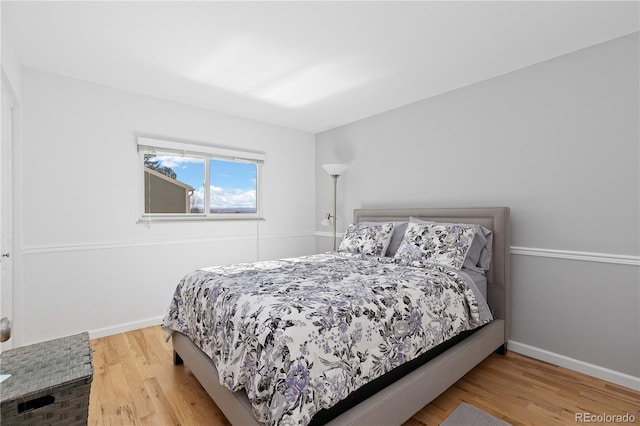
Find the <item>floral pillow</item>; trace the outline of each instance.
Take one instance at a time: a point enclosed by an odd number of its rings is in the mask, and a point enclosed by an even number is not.
[[[344,236],[337,251],[342,252],[356,253],[379,256],[384,256],[390,243],[393,232],[393,222],[388,223],[372,224],[366,224],[362,223],[348,225]]]
[[[423,267],[428,263],[432,263],[450,267],[457,270],[461,270],[476,233],[476,228],[470,225],[427,223],[409,223],[402,242],[394,257],[413,266]]]
[[[489,270],[492,256],[493,232],[483,226],[476,224],[447,223],[424,220],[415,217],[411,217],[409,222],[433,224],[453,225],[470,226],[475,228],[475,235],[472,243],[464,261],[463,268],[470,269],[479,272],[484,273]],[[394,237],[397,230],[397,226],[394,230]],[[393,237],[392,242],[393,245]]]

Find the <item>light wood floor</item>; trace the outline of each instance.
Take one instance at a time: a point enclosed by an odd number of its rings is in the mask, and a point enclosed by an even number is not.
[[[635,391],[510,352],[505,356],[493,354],[443,394],[412,417],[404,426],[437,425],[450,415],[460,402],[467,402],[513,425],[560,425],[575,424],[576,413],[623,415],[627,413],[635,416],[636,424],[640,424],[640,393]],[[92,340],[94,375],[90,396],[89,425],[229,425],[228,421],[184,365],[173,366],[171,344],[164,341],[160,327],[152,327],[98,339]]]

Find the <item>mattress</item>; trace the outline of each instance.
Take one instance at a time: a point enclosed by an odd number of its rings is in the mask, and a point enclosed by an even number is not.
[[[487,279],[486,275],[482,272],[477,271],[464,268],[462,268],[460,272],[464,277],[472,281],[478,290],[482,298],[486,300],[487,296]]]

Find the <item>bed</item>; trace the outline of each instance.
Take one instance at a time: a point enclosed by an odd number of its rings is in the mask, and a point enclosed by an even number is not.
[[[281,289],[281,299],[271,300],[270,305],[279,309],[302,313],[302,321],[287,320],[292,334],[304,334],[305,344],[294,350],[294,345],[279,344],[278,359],[282,359],[289,370],[271,368],[285,374],[280,381],[280,387],[286,381],[293,380],[292,384],[279,395],[277,384],[270,387],[263,383],[266,376],[260,369],[255,390],[229,390],[242,387],[233,381],[254,368],[250,362],[256,356],[236,342],[216,342],[205,332],[182,329],[170,320],[177,318],[176,306],[187,304],[187,297],[178,296],[178,289],[163,325],[171,337],[174,350],[174,364],[185,363],[233,425],[260,425],[257,416],[266,423],[276,424],[305,423],[338,425],[401,424],[444,391],[494,351],[504,353],[509,334],[510,236],[509,207],[492,208],[431,208],[409,209],[355,209],[353,223],[369,230],[374,229],[378,232],[387,232],[384,252],[391,243],[387,227],[389,223],[396,225],[407,222],[412,230],[440,230],[445,223],[460,236],[455,244],[468,249],[460,242],[470,228],[490,231],[492,243],[486,247],[490,252],[490,261],[484,269],[485,288],[480,291],[486,295],[486,307],[492,317],[488,320],[476,307],[483,310],[477,287],[471,284],[461,284],[464,280],[450,270],[460,268],[455,255],[447,257],[444,262],[453,262],[448,267],[411,264],[411,257],[401,266],[397,266],[398,261],[390,260],[376,261],[357,253],[332,254],[328,253],[305,258],[213,268],[197,271],[186,280],[212,281],[210,273],[215,272],[216,276],[244,277],[248,291],[259,293],[261,298],[270,298],[275,289]],[[271,270],[287,270],[293,264],[292,278],[303,265],[312,260],[315,268],[332,270],[343,287],[363,298],[350,300],[349,305],[358,305],[357,313],[348,315],[348,324],[326,324],[326,312],[333,313],[341,303],[327,296],[330,305],[322,315],[307,309],[306,301],[290,298],[298,291],[304,292],[299,283],[306,281],[306,275],[295,279],[298,284],[293,287],[274,287],[267,291],[251,283],[252,275],[257,280],[274,282],[282,278],[267,278]],[[407,330],[421,330],[421,333],[411,331],[411,337],[435,344],[427,352],[414,343],[400,347],[401,358],[406,356],[406,363],[401,365],[382,363],[380,354],[374,351],[353,349],[348,367],[333,365],[339,356],[334,347],[318,341],[318,336],[313,329],[303,329],[304,318],[321,328],[337,330],[344,325],[344,336],[358,336],[358,341],[363,340],[362,335],[367,330],[360,330],[359,334],[348,328],[356,323],[351,317],[372,317],[389,315],[389,310],[394,314],[379,324],[396,324],[386,337],[380,331],[381,338],[374,333],[373,339],[388,339],[377,343],[378,349],[389,352],[391,348],[384,346],[391,339],[396,347],[398,342],[410,342]],[[465,289],[461,298],[471,302],[466,310],[446,312],[447,322],[438,332],[425,332],[420,325],[414,326],[410,319],[413,311],[406,307],[418,304],[412,297],[413,287],[404,286],[404,281],[411,281],[415,269],[417,274],[445,276],[447,284],[439,287],[438,297],[445,295],[452,309],[463,306],[463,302],[449,302],[451,298],[450,289],[459,287]],[[304,414],[307,407],[299,392],[312,386],[311,367],[322,364],[328,370],[341,372],[344,381],[344,371],[353,371],[354,381],[361,374],[372,383],[363,384],[359,382],[352,385],[358,388],[333,407]],[[236,298],[237,302],[232,311],[222,313],[217,323],[216,333],[237,336],[236,330],[221,330],[227,327],[233,327],[234,321],[228,321],[232,316],[245,317],[263,315],[261,322],[268,325],[258,330],[254,324],[252,340],[264,345],[265,340],[283,342],[281,332],[285,328],[274,321],[267,321],[262,307],[257,314],[238,314],[237,309],[247,309],[248,301],[241,302],[242,296],[231,296],[232,292],[227,291],[225,298]],[[386,275],[393,277],[397,268],[403,279],[393,278],[394,283],[403,282],[403,287],[398,287],[399,301],[376,300],[377,313],[365,305],[375,296],[366,294],[369,288],[387,288],[377,280]],[[315,377],[313,383],[317,384],[312,398],[307,397],[306,403],[314,403],[335,391],[335,378],[324,370],[320,379]],[[260,392],[269,394],[263,405],[294,407],[281,418],[270,412],[257,414],[256,401],[260,399]],[[307,365],[298,366],[299,354],[307,351],[307,342],[314,342],[326,347],[325,354],[315,355]],[[352,267],[360,268],[375,279],[376,286],[358,287],[358,278],[350,279]],[[217,366],[204,351],[235,360],[236,366]],[[455,337],[441,342],[435,337],[445,333],[441,330],[446,330]],[[196,322],[208,322],[203,313],[195,313]],[[395,304],[402,305],[407,314],[403,318]],[[351,361],[358,357],[362,362],[362,369]],[[408,252],[405,240],[397,250]],[[213,291],[209,289],[196,291],[201,299],[204,292]],[[251,393],[254,404],[250,401],[247,392]],[[423,319],[434,315],[421,314]],[[256,357],[265,358],[264,351]],[[184,279],[178,287],[187,285]],[[343,393],[344,383],[340,382],[340,388]],[[346,235],[353,235],[348,227]],[[273,401],[278,394],[281,400]],[[460,231],[459,224],[466,224]],[[365,365],[370,369],[364,374]],[[373,247],[375,255],[379,247]],[[427,291],[421,286],[421,294]],[[473,224],[482,228],[466,226]],[[335,288],[327,288],[334,293]]]

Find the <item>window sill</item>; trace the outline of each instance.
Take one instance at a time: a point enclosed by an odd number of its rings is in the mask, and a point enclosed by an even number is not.
[[[221,214],[221,215],[210,216],[198,215],[182,216],[172,215],[142,216],[137,222],[137,224],[164,223],[187,222],[205,222],[228,221],[265,221],[264,217],[252,214],[250,215],[245,215],[233,214],[225,215]]]

